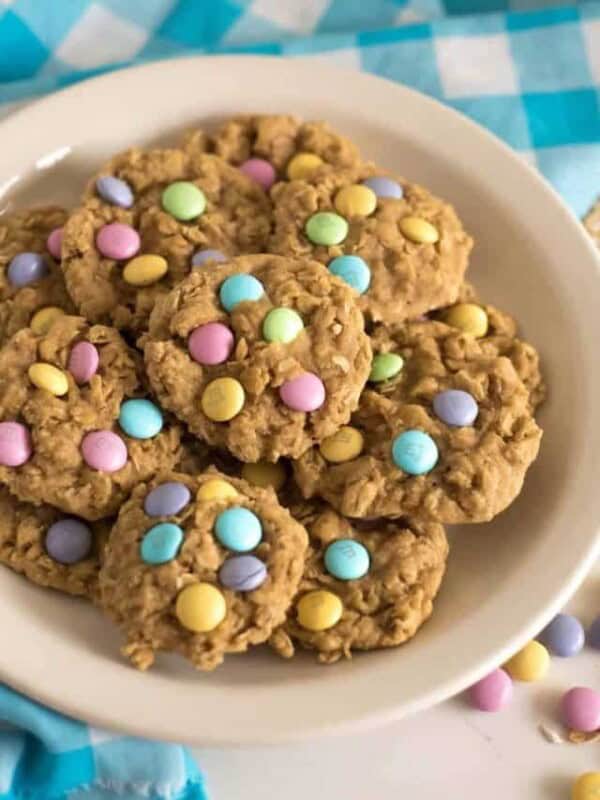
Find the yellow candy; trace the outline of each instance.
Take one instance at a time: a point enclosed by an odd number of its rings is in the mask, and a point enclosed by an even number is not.
[[[214,380],[207,385],[202,396],[202,409],[208,418],[214,421],[221,422],[229,421],[237,415],[243,407],[245,399],[244,389],[238,381],[229,377],[222,377]]]
[[[298,153],[289,162],[287,168],[287,177],[291,180],[301,180],[306,178],[325,162],[317,155],[312,153]]]
[[[191,631],[198,633],[205,633],[213,630],[222,622],[226,615],[226,601],[220,590],[210,583],[196,583],[187,586],[177,596],[175,612],[178,619],[182,626]]]
[[[572,800],[600,800],[600,772],[589,772],[583,774],[578,777],[573,785],[571,794]]]
[[[231,484],[224,480],[217,478],[213,478],[202,484],[197,493],[197,498],[202,501],[223,500],[237,497],[237,491]]]
[[[521,650],[512,657],[504,666],[504,668],[514,680],[529,682],[537,681],[543,678],[548,671],[550,660],[547,649],[540,643],[536,641],[531,641]]]
[[[362,451],[364,444],[364,438],[360,431],[355,428],[348,426],[342,426],[336,433],[322,441],[319,448],[321,453],[326,460],[332,463],[342,463],[356,458]]]
[[[168,263],[162,256],[154,255],[141,255],[129,261],[123,271],[123,279],[128,283],[137,287],[143,287],[151,285],[161,279],[168,272]]]
[[[444,315],[444,321],[449,325],[457,328],[478,338],[485,336],[488,330],[488,319],[486,311],[479,306],[471,303],[459,303],[447,310]]]
[[[371,214],[375,211],[377,204],[377,197],[373,190],[366,186],[358,185],[352,185],[343,188],[336,194],[334,203],[337,211],[343,216],[347,218],[355,216],[367,216]]]
[[[37,387],[59,397],[67,393],[68,389],[68,379],[66,374],[58,368],[50,364],[38,362],[33,364],[29,367],[28,374],[30,381]]]
[[[419,217],[413,217],[409,216],[402,219],[399,224],[400,231],[404,236],[413,242],[420,244],[428,243],[433,244],[439,240],[439,232],[433,225],[424,219]]]
[[[56,320],[65,314],[63,310],[54,306],[49,306],[36,312],[30,321],[30,327],[36,335],[44,335],[49,332],[50,329]]]
[[[338,596],[326,590],[315,590],[304,595],[297,604],[297,621],[303,628],[313,631],[322,631],[330,628],[337,624],[343,614],[343,604]]]
[[[244,464],[242,468],[241,474],[243,478],[253,485],[263,488],[272,488],[276,491],[280,490],[286,482],[287,475],[284,467],[279,463],[262,462]]]

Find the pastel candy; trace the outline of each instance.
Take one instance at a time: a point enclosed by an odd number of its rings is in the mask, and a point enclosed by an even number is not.
[[[105,257],[118,260],[133,258],[139,251],[141,244],[140,237],[137,231],[129,225],[123,223],[115,222],[103,226],[98,232],[96,238],[96,245],[100,253]]]
[[[478,415],[478,405],[472,395],[465,391],[459,390],[445,390],[437,394],[433,399],[433,409],[437,417],[443,422],[452,427],[461,427],[473,425]]]
[[[371,214],[375,211],[377,204],[377,196],[370,187],[363,185],[351,185],[342,188],[336,194],[334,203],[337,211],[345,217],[362,216],[367,216]]]
[[[98,369],[99,363],[99,353],[95,345],[88,341],[80,341],[73,346],[70,353],[68,363],[68,369],[77,384],[81,385],[89,382]]]
[[[215,534],[220,543],[228,549],[237,552],[247,552],[255,548],[260,542],[262,538],[262,525],[258,517],[252,511],[241,506],[233,506],[218,514],[215,524]]]
[[[110,473],[116,472],[123,468],[127,462],[128,454],[126,446],[122,439],[116,434],[106,429],[89,433],[84,438],[81,445],[82,455],[87,465],[91,468],[101,472]]]
[[[600,615],[594,619],[587,632],[587,641],[588,645],[595,649],[600,650]]]
[[[269,190],[276,179],[276,173],[272,164],[264,159],[258,158],[250,158],[241,164],[239,168],[242,173],[252,180],[259,184],[264,190]]]
[[[539,638],[542,643],[555,655],[562,657],[570,657],[576,654],[583,648],[585,640],[585,635],[583,627],[580,621],[574,616],[567,614],[559,613],[542,632]]]
[[[583,687],[574,687],[564,694],[561,701],[561,713],[564,724],[571,729],[587,733],[597,731],[600,727],[600,694],[591,688]]]
[[[47,531],[45,539],[45,548],[49,556],[59,563],[68,565],[77,563],[88,557],[91,553],[93,540],[92,532],[89,526],[77,519],[71,518],[66,518],[56,521]]]
[[[63,233],[63,227],[58,227],[51,231],[47,239],[46,245],[48,250],[54,259],[60,262],[61,256]]]
[[[133,191],[128,183],[114,176],[100,176],[96,182],[96,189],[100,197],[107,202],[113,205],[124,208],[129,208],[133,205],[134,199]]]
[[[161,410],[153,403],[146,399],[139,399],[130,399],[122,403],[119,416],[119,423],[124,432],[132,438],[141,439],[149,439],[157,435],[162,430],[163,424],[163,416]]]
[[[406,473],[413,475],[425,474],[434,468],[438,460],[438,449],[432,438],[427,434],[418,430],[407,430],[395,438],[392,445],[392,457],[395,464]]]
[[[201,266],[210,261],[218,263],[226,262],[228,260],[226,255],[220,251],[215,249],[206,248],[198,251],[192,256],[192,266]]]
[[[289,180],[303,180],[309,178],[312,173],[316,170],[324,163],[321,157],[314,153],[300,152],[295,155],[288,163],[286,173]]]
[[[177,181],[172,183],[163,191],[161,200],[163,208],[176,219],[182,221],[189,221],[201,215],[204,211],[206,207],[206,198],[202,190],[193,183],[186,181]]]
[[[201,582],[189,585],[182,589],[176,599],[175,613],[181,625],[194,633],[207,633],[216,628],[225,618],[227,611],[225,598],[218,588],[209,583]]]
[[[17,467],[26,463],[30,458],[32,454],[32,448],[31,437],[28,429],[20,423],[12,421],[0,422],[0,465],[10,467]]]
[[[352,460],[360,455],[364,446],[364,438],[361,432],[357,429],[351,426],[342,426],[333,434],[322,441],[319,447],[321,455],[328,461],[332,463],[341,463]]]
[[[443,316],[444,321],[449,325],[456,328],[477,338],[485,336],[488,330],[488,317],[484,308],[472,303],[459,303],[447,309]]]
[[[332,212],[317,212],[308,219],[305,225],[305,231],[306,235],[311,242],[319,245],[330,246],[339,244],[345,239],[348,234],[348,223],[344,218]]]
[[[359,256],[349,255],[343,255],[335,258],[328,264],[328,268],[331,273],[339,277],[360,294],[364,294],[369,289],[371,278],[371,272],[365,260]]]
[[[210,322],[196,328],[191,333],[188,340],[188,349],[193,359],[202,365],[216,365],[227,361],[233,349],[235,342],[233,332],[225,325],[219,322]]]
[[[68,391],[69,385],[66,373],[53,365],[41,362],[37,362],[29,366],[28,372],[28,376],[32,384],[38,388],[58,397],[65,395]]]
[[[369,381],[374,382],[381,382],[389,380],[397,375],[403,369],[404,361],[400,355],[393,353],[381,353],[374,356],[369,377]]]
[[[338,623],[343,613],[343,604],[338,596],[328,590],[314,590],[303,595],[297,603],[297,619],[300,626],[308,630],[316,632],[329,629]]]
[[[237,491],[231,484],[224,480],[219,478],[211,478],[202,484],[198,491],[197,495],[198,501],[208,502],[225,500],[237,497]]]
[[[489,712],[497,712],[509,703],[513,693],[513,684],[511,679],[507,673],[502,669],[498,668],[486,676],[471,687],[469,691],[469,695],[472,705],[479,710]]]
[[[226,560],[221,567],[219,573],[219,578],[221,585],[230,590],[246,592],[255,590],[263,584],[267,576],[267,568],[263,561],[252,555],[242,555],[230,557]]]
[[[526,645],[504,664],[504,668],[509,675],[515,680],[526,682],[532,682],[542,679],[548,671],[550,660],[547,649],[540,643],[534,640],[530,642]]]
[[[597,800],[600,796],[600,771],[594,772],[587,772],[578,776],[573,785],[571,791],[571,800]]]
[[[136,287],[144,287],[149,286],[159,281],[168,271],[168,263],[166,259],[159,255],[151,254],[147,254],[137,256],[128,262],[123,271],[122,275],[125,282]]]
[[[144,510],[147,515],[151,517],[163,517],[176,515],[190,502],[191,496],[191,492],[185,484],[175,481],[170,481],[159,485],[146,495],[144,502]]]
[[[369,552],[363,544],[351,539],[339,539],[328,545],[324,557],[324,563],[329,574],[338,579],[346,581],[360,579],[368,573],[370,564]]]
[[[297,312],[288,308],[281,307],[270,310],[263,323],[263,336],[266,341],[273,342],[288,343],[294,340],[304,328],[303,320]]]
[[[281,399],[286,406],[293,410],[305,412],[311,412],[316,410],[322,406],[325,401],[326,394],[324,384],[318,376],[310,372],[305,372],[298,376],[283,383],[279,391]]]
[[[63,316],[65,315],[64,310],[56,306],[48,306],[37,311],[32,317],[30,321],[30,329],[37,335],[46,335],[50,330],[55,322]]]
[[[46,258],[42,255],[36,253],[24,252],[13,257],[8,266],[7,275],[8,282],[15,288],[21,288],[43,279],[47,276],[49,269]]]
[[[177,555],[184,537],[183,531],[180,526],[173,523],[163,522],[154,526],[144,534],[140,547],[140,555],[145,564],[158,565],[166,563],[174,559]]]
[[[225,309],[230,312],[241,302],[250,302],[260,300],[264,294],[264,289],[262,284],[258,279],[251,275],[245,274],[236,274],[227,278],[220,287],[219,294],[220,302]]]
[[[387,198],[398,199],[402,198],[404,193],[401,185],[397,182],[387,177],[381,176],[375,176],[367,179],[363,181],[363,185],[369,188],[380,198]]]
[[[201,406],[204,413],[211,420],[217,422],[226,422],[234,418],[243,408],[245,401],[245,392],[240,382],[230,377],[222,377],[211,381],[205,388],[201,398]]]
[[[410,216],[401,219],[398,226],[402,234],[411,241],[418,244],[435,244],[439,239],[439,232],[436,227],[423,218]]]

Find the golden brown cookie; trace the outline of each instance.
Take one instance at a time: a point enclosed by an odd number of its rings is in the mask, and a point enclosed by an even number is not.
[[[19,499],[39,505],[48,503],[68,513],[92,520],[113,515],[138,481],[150,479],[159,469],[172,467],[179,458],[180,428],[163,419],[159,408],[148,400],[139,376],[139,360],[114,329],[89,324],[82,318],[65,315],[56,321],[47,334],[37,335],[29,328],[19,332],[0,350],[0,479]]]
[[[62,208],[50,206],[16,212],[0,217],[0,345],[19,330],[27,326],[35,312],[49,306],[61,308],[69,313],[74,309],[67,293],[58,257],[60,238],[58,232],[68,216]],[[48,238],[54,233],[50,243],[53,253],[48,248]]]
[[[207,257],[215,258],[264,251],[271,224],[271,207],[267,194],[255,183],[217,156],[204,154],[190,155],[178,149],[149,150],[131,149],[110,160],[89,183],[80,207],[72,213],[65,227],[63,246],[63,268],[68,289],[80,312],[93,322],[111,323],[139,334],[146,329],[149,315],[158,297],[167,292]],[[154,257],[140,262],[142,256]]]
[[[363,320],[349,288],[315,261],[266,255],[243,256],[222,264],[195,271],[155,305],[145,343],[145,361],[150,382],[161,403],[187,424],[190,430],[213,446],[227,449],[240,460],[254,462],[263,459],[275,461],[281,456],[296,457],[347,422],[367,379],[371,356],[369,341],[363,329]]]
[[[343,656],[350,658],[352,650],[368,650],[397,646],[409,640],[429,617],[444,573],[449,548],[443,526],[414,519],[359,521],[348,521],[322,502],[292,509],[297,519],[306,527],[309,535],[309,547],[304,572],[297,596],[285,622],[271,637],[270,643],[283,657],[292,657],[296,644],[318,652],[319,662],[333,663]]]
[[[100,576],[101,605],[123,630],[127,641],[123,651],[137,668],[145,669],[152,665],[157,651],[177,651],[200,670],[212,670],[220,664],[226,654],[244,652],[249,647],[266,641],[275,627],[282,623],[299,583],[303,570],[307,538],[306,531],[278,502],[274,492],[253,487],[245,482],[210,470],[195,478],[179,473],[165,473],[151,483],[138,485],[121,510],[108,542]]]

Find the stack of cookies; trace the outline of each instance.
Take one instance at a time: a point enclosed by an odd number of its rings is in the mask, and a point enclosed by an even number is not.
[[[355,146],[324,123],[305,123],[291,116],[245,116],[229,120],[213,133],[194,129],[173,149],[131,149],[114,157],[90,178],[77,208],[24,210],[0,219],[0,561],[37,584],[90,599],[124,631],[124,653],[138,669],[148,668],[159,650],[179,652],[200,669],[211,670],[230,654],[264,643],[286,659],[303,647],[328,664],[355,651],[397,646],[411,638],[430,615],[449,553],[444,525],[488,522],[516,499],[542,437],[533,415],[545,394],[536,350],[518,337],[512,317],[480,300],[465,276],[473,243],[451,205],[362,157]]]

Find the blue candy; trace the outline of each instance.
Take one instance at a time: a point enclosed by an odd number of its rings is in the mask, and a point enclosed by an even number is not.
[[[371,277],[370,269],[364,259],[358,256],[350,255],[344,255],[334,258],[328,265],[329,271],[343,280],[360,294],[362,294],[367,291],[370,285]]]
[[[429,472],[435,467],[439,456],[438,449],[433,439],[427,434],[418,430],[408,430],[397,436],[394,440],[392,446],[392,457],[395,464],[406,473],[414,475],[419,475]]]
[[[140,547],[140,555],[145,564],[157,565],[166,563],[172,560],[176,557],[184,537],[183,530],[176,524],[164,522],[156,525],[147,531],[142,540]]]
[[[258,588],[266,580],[267,574],[267,569],[265,564],[259,559],[251,555],[242,555],[229,558],[222,565],[219,572],[219,578],[221,585],[234,591],[252,591]]]
[[[478,413],[478,404],[470,393],[460,390],[445,390],[437,394],[433,400],[433,409],[438,418],[448,425],[456,427],[471,426],[476,420]]]
[[[361,543],[351,539],[341,539],[331,543],[325,551],[324,560],[326,569],[332,576],[341,580],[353,580],[361,578],[369,571],[370,558],[368,550]]]
[[[202,249],[195,253],[192,258],[192,266],[203,266],[206,262],[211,260],[217,263],[226,262],[228,259],[226,255],[220,251],[215,249]]]
[[[585,633],[581,622],[575,617],[571,615],[560,613],[551,621],[538,638],[553,654],[562,657],[571,657],[580,651],[583,647],[585,640]]]
[[[402,186],[395,181],[389,178],[382,176],[377,177],[372,177],[363,181],[363,185],[369,188],[380,198],[389,198],[398,199],[402,198],[404,193]]]
[[[119,417],[119,423],[124,432],[133,438],[140,439],[148,439],[154,437],[162,430],[163,424],[163,416],[161,410],[153,403],[146,399],[132,399],[126,401],[121,405]]]
[[[236,305],[242,302],[259,300],[264,294],[264,289],[262,284],[258,279],[251,275],[245,274],[237,274],[231,276],[225,280],[221,286],[219,295],[221,303],[226,310],[230,312],[234,309]]]
[[[128,183],[113,176],[102,176],[96,180],[96,189],[101,198],[107,202],[120,207],[127,208],[132,207],[134,200],[134,196],[131,188]]]
[[[7,277],[10,284],[17,288],[21,288],[42,279],[47,276],[49,270],[46,258],[42,255],[30,252],[24,252],[14,256],[9,265],[7,272]]]
[[[144,503],[144,510],[147,515],[153,517],[169,516],[178,514],[190,501],[191,497],[190,489],[181,482],[172,481],[163,483],[152,490],[146,497]]]
[[[255,548],[262,539],[262,525],[257,516],[251,511],[243,507],[230,507],[218,515],[215,526],[216,537],[223,546],[235,552],[248,552]]]

